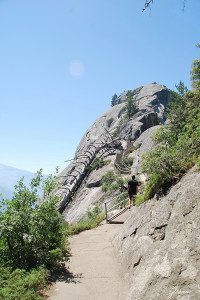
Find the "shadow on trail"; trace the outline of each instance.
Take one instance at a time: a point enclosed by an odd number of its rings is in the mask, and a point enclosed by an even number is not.
[[[109,221],[108,224],[124,224],[124,221]]]
[[[82,273],[76,274],[74,274],[66,267],[64,263],[63,263],[51,274],[50,279],[49,277],[50,282],[62,281],[66,283],[73,283],[75,284],[80,283],[80,279],[82,278]]]

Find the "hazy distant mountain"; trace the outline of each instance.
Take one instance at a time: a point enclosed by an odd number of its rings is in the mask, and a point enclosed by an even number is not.
[[[0,194],[7,198],[11,198],[13,194],[14,186],[20,178],[24,177],[24,180],[25,184],[28,184],[32,178],[33,178],[34,174],[28,171],[22,170],[12,167],[0,164]]]

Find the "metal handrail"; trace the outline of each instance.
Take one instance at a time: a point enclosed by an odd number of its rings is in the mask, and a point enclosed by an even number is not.
[[[107,204],[113,201],[116,201],[116,199],[112,199],[105,202],[104,201],[104,206],[106,219],[106,223],[108,223],[112,220],[118,216],[119,216],[120,212],[118,211],[114,216],[113,214],[110,218],[108,214],[108,213],[112,211],[117,207],[120,207],[121,204],[123,204],[125,210],[125,205],[127,201],[128,203],[128,197],[126,202],[126,200],[123,200],[115,204],[111,207],[108,210]],[[122,213],[124,211],[123,209]]]

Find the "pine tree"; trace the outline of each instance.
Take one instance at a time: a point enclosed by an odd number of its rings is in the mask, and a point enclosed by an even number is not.
[[[128,91],[126,95],[127,100],[126,101],[126,106],[127,116],[129,120],[137,111],[137,109],[136,104],[131,91]]]
[[[118,97],[116,93],[112,96],[111,102],[111,106],[115,106],[117,103],[118,105],[117,100]]]

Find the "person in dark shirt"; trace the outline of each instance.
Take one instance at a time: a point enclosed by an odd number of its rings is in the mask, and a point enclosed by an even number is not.
[[[129,200],[129,208],[131,207],[131,203],[132,201],[134,205],[135,196],[136,196],[139,184],[139,182],[135,179],[135,175],[133,175],[131,180],[128,183],[127,192],[128,190]]]

